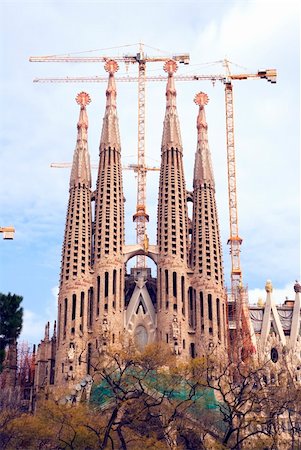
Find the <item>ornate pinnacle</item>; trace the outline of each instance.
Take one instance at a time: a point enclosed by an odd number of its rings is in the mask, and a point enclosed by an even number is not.
[[[81,134],[79,136],[78,134],[78,139],[82,139],[82,138],[86,139],[86,136],[82,136],[83,130],[82,131],[83,126],[86,130],[88,127],[88,120],[86,112],[86,107],[90,102],[91,104],[91,99],[88,93],[82,91],[77,95],[75,101],[76,99],[77,104],[81,106],[80,114],[79,119],[77,126]]]
[[[207,94],[203,92],[199,92],[199,93],[195,95],[194,100],[195,104],[199,106],[199,110],[197,118],[198,140],[197,150],[195,159],[194,176],[194,186],[197,187],[201,183],[205,181],[210,183],[214,188],[214,181],[213,172],[211,164],[211,159],[208,142],[207,125],[204,106],[208,104],[209,99]]]
[[[177,95],[174,82],[174,78],[173,74],[177,71],[177,63],[173,60],[167,60],[164,65],[164,71],[168,73],[168,78],[166,88],[166,110],[164,122],[164,126],[162,140],[162,148],[166,149],[172,147],[176,148],[182,151],[182,147],[179,122],[177,113],[176,102],[176,95]]]
[[[177,71],[178,67],[177,63],[173,60],[168,60],[164,65],[163,70],[168,73],[170,76]]]
[[[195,95],[194,101],[197,105],[202,106],[204,106],[208,104],[209,100],[209,98],[207,94],[203,92],[199,92],[199,93]]]
[[[117,111],[117,106],[116,101],[117,93],[115,80],[114,73],[118,71],[119,67],[116,61],[110,59],[106,61],[104,68],[109,73],[107,89],[106,90],[106,109],[103,124],[100,146],[100,150],[110,147],[120,150],[120,141],[118,124]]]
[[[104,64],[105,71],[112,75],[118,71],[119,69],[119,67],[116,61],[111,59],[111,60],[106,61],[105,66]]]
[[[89,94],[83,91],[76,96],[76,101],[80,106],[84,107],[89,104],[90,104],[91,100]]]
[[[86,107],[91,101],[90,95],[87,93],[82,91],[75,98],[76,102],[80,107],[79,119],[77,125],[78,132],[77,137],[77,143],[76,148],[74,154],[72,167],[70,179],[70,187],[78,186],[78,183],[85,182],[90,186],[91,180],[90,169],[90,165],[87,142],[88,117],[87,114]]]

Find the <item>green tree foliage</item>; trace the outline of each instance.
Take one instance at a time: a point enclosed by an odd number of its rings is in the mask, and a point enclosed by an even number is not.
[[[294,384],[288,370],[283,367],[279,368],[275,381],[267,382],[266,375],[269,364],[259,365],[255,360],[234,364],[212,351],[200,358],[181,363],[175,359],[166,345],[150,345],[141,353],[129,344],[121,349],[109,349],[103,354],[93,357],[93,384],[89,404],[84,386],[66,392],[59,389],[49,393],[47,402],[41,396],[34,415],[24,414],[18,406],[18,398],[0,391],[0,448],[8,450],[24,449],[83,450],[142,450],[229,450],[262,449],[287,450],[300,448],[301,440],[300,424],[301,412],[301,387]]]
[[[22,328],[23,318],[23,309],[20,305],[24,297],[14,294],[9,293],[6,295],[0,292],[0,373],[2,370],[2,364],[4,359],[5,353],[5,346],[15,341],[19,336]]]

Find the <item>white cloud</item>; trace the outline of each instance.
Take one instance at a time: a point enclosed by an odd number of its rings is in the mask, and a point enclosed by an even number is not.
[[[284,303],[286,299],[293,300],[295,299],[295,293],[293,287],[293,283],[289,283],[291,284],[288,284],[283,287],[274,287],[273,290],[272,294],[272,298],[276,304],[282,304]],[[264,288],[262,289],[256,288],[248,291],[249,297],[249,304],[257,304],[259,298],[265,302],[266,298],[266,292]]]
[[[56,286],[51,289],[52,298],[48,303],[45,308],[44,313],[38,313],[26,308],[24,309],[23,318],[23,325],[21,334],[19,338],[19,342],[28,342],[30,345],[39,343],[42,338],[43,340],[44,334],[45,326],[48,321],[50,322],[50,336],[51,338],[53,327],[54,321],[57,320],[57,306],[58,286]]]

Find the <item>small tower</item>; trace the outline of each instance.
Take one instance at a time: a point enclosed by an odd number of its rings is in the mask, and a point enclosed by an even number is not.
[[[68,380],[73,380],[76,375],[86,374],[85,364],[81,362],[85,360],[87,349],[86,339],[87,321],[87,306],[91,288],[91,255],[92,233],[91,204],[91,173],[87,139],[88,119],[86,109],[91,100],[87,93],[82,92],[76,96],[76,101],[80,106],[79,120],[77,126],[78,132],[70,179],[69,198],[63,247],[58,307],[57,355],[56,364],[56,383],[61,385]]]
[[[188,236],[187,232],[188,224],[186,191],[183,167],[183,155],[179,121],[176,104],[176,91],[174,83],[174,74],[177,69],[176,61],[170,60],[165,63],[164,69],[168,74],[168,78],[166,90],[166,108],[162,140],[157,227],[158,261],[157,315],[159,340],[170,344],[176,353],[186,353],[188,346],[187,325],[186,327],[188,313],[186,296],[187,284],[187,247]]]
[[[123,260],[124,242],[124,200],[122,179],[121,148],[116,103],[117,94],[114,74],[118,69],[117,62],[110,60],[105,63],[105,70],[109,73],[108,84],[106,92],[106,105],[99,150],[99,165],[95,201],[95,227],[94,250],[94,294],[88,309],[88,327],[96,332],[99,338],[97,346],[103,348],[107,345],[117,343],[123,330],[124,304],[124,264]],[[94,351],[90,342],[90,354]]]
[[[199,106],[197,121],[198,138],[195,159],[193,186],[193,211],[191,253],[190,258],[193,271],[193,277],[191,281],[193,302],[194,300],[196,305],[197,327],[196,339],[197,345],[197,354],[201,353],[202,346],[206,346],[211,342],[216,345],[226,346],[226,331],[227,327],[226,316],[226,298],[223,281],[222,255],[215,197],[215,185],[208,142],[207,125],[205,113],[205,106],[208,102],[208,96],[201,92],[196,95],[194,102]]]

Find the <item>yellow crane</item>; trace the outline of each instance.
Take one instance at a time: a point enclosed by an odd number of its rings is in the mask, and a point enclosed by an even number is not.
[[[6,227],[0,227],[0,233],[3,233],[3,239],[6,240],[10,240],[14,239],[15,229],[13,226],[10,226]]]

